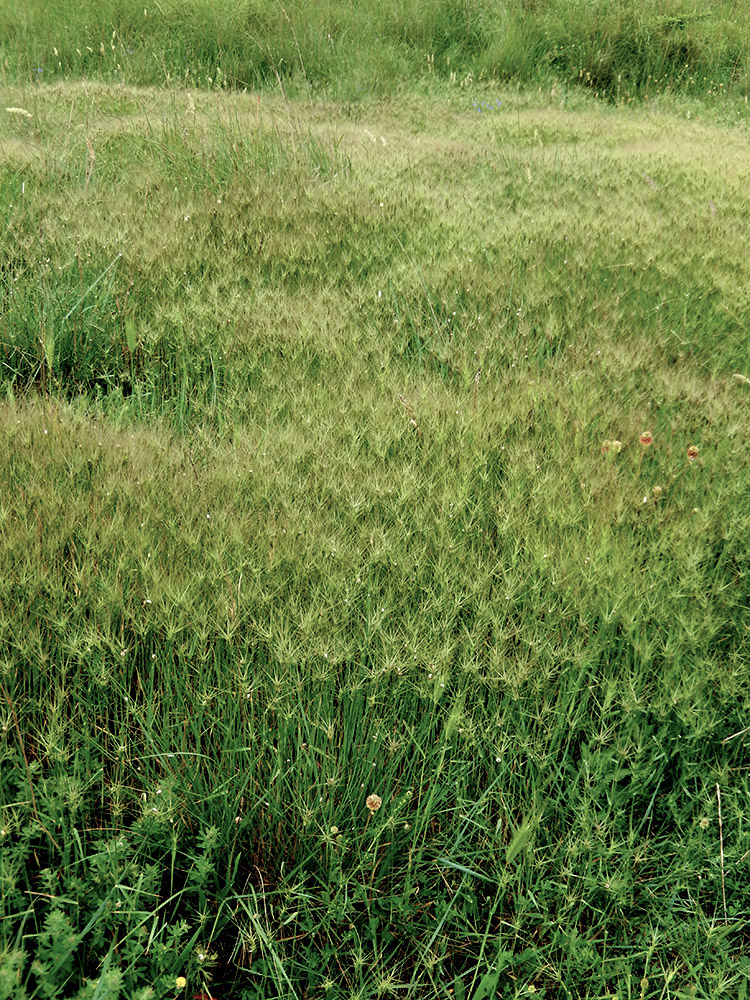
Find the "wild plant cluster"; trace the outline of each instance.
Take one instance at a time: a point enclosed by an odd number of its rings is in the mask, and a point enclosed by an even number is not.
[[[324,93],[348,100],[393,93],[406,81],[436,77],[466,86],[474,81],[558,82],[581,85],[609,100],[619,102],[647,99],[665,91],[723,99],[728,92],[749,96],[750,10],[734,0],[477,0],[410,0],[352,3],[347,0],[237,0],[229,5],[210,0],[102,0],[73,3],[68,0],[28,0],[22,5],[7,3],[0,7],[0,61],[5,75],[37,82],[89,77],[135,85],[179,85],[213,89],[251,89],[271,84],[298,93]]]
[[[4,84],[0,115],[0,999],[239,998],[742,997],[748,981],[748,600],[749,174],[742,105],[665,96],[657,107],[607,105],[564,81],[539,91],[435,79],[389,101],[310,98],[292,99],[280,70],[275,93],[140,88],[94,81]],[[180,38],[168,3],[147,16]],[[299,6],[286,10],[307,67]]]

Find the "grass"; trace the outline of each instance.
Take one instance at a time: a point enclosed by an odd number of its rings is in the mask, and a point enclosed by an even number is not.
[[[667,91],[722,96],[728,92],[749,96],[750,15],[746,5],[732,0],[616,0],[440,0],[372,3],[240,0],[228,5],[209,0],[167,0],[151,5],[134,0],[73,4],[66,0],[6,0],[0,8],[0,63],[6,76],[36,81],[94,76],[135,85],[159,85],[167,82],[200,87],[242,89],[280,83],[294,93],[324,93],[346,99],[394,92],[404,81],[432,75],[458,82],[479,79],[578,82],[613,100],[626,101]]]
[[[743,997],[748,990],[748,587],[748,157],[742,98],[653,92],[648,102],[603,102],[560,78],[542,88],[454,82],[437,74],[383,99],[308,92],[304,82],[251,94],[68,80],[5,83],[0,120],[0,525],[0,907],[0,998],[323,997]]]

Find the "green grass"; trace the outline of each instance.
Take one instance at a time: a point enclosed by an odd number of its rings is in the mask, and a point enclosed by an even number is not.
[[[0,755],[0,997],[162,998],[210,991],[218,999],[287,997],[743,997],[749,980],[748,909],[748,464],[748,139],[741,107],[668,94],[634,108],[598,101],[575,86],[526,90],[452,83],[449,76],[378,101],[154,90],[88,81],[6,85],[0,119]]]
[[[34,81],[91,77],[142,85],[172,83],[204,87],[252,88],[277,83],[298,93],[321,92],[349,99],[396,90],[404,81],[432,75],[464,82],[475,79],[578,82],[613,100],[629,100],[667,91],[723,96],[730,91],[746,98],[750,90],[750,14],[747,5],[733,0],[521,0],[409,0],[353,3],[348,0],[243,0],[222,4],[214,0],[168,0],[150,5],[139,0],[112,0],[73,4],[68,0],[5,0],[0,9],[0,65],[5,75]]]

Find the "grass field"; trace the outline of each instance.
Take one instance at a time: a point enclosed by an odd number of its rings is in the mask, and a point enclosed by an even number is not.
[[[741,0],[381,0],[231,0],[158,0],[103,0],[73,4],[68,0],[4,0],[0,7],[0,71],[5,78],[45,81],[82,75],[132,84],[170,84],[237,89],[280,84],[292,93],[328,93],[342,100],[392,92],[405,81],[423,75],[455,80],[554,80],[580,84],[609,99],[626,101],[666,91],[717,97],[732,89],[745,97],[750,93],[750,7]]]
[[[694,86],[674,72],[649,82],[633,60],[628,93],[581,79],[561,64],[491,73],[490,4],[451,5],[477,32],[446,29],[447,5],[271,5],[279,33],[267,32],[268,65],[251,80],[210,76],[195,47],[199,36],[216,64],[208,22],[224,26],[223,66],[252,4],[235,5],[222,22],[212,4],[158,7],[126,37],[127,3],[101,7],[98,21],[134,52],[118,69],[73,56],[77,15],[61,5],[23,5],[1,5],[0,155],[0,1000],[363,998],[745,998],[750,978],[749,637],[750,166],[744,41],[730,74]],[[359,62],[345,63],[342,41],[327,78],[307,47],[334,15],[361,43]],[[727,45],[745,13],[718,3],[682,28]],[[591,27],[574,5],[526,3],[527,27]],[[677,3],[638,6],[641,26],[688,10]],[[378,77],[365,12],[394,59]],[[61,67],[32,78],[54,45]],[[190,73],[175,74],[166,29]],[[281,37],[297,52],[280,72]],[[429,30],[435,64],[420,63]]]

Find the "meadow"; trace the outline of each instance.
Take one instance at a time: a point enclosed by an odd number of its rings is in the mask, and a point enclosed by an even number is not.
[[[0,1000],[455,998],[745,998],[750,978],[750,642],[748,633],[750,313],[749,14],[738,4],[459,3],[165,3],[40,4],[0,5]]]

